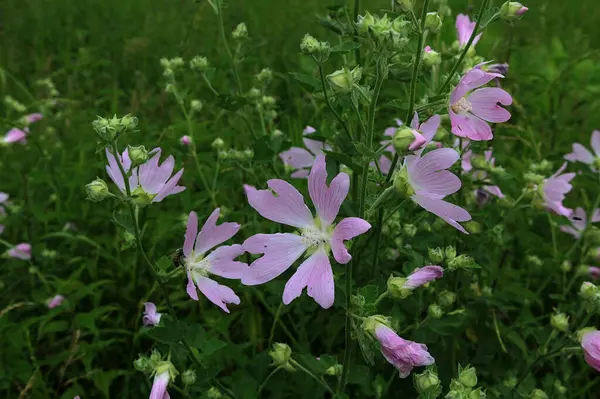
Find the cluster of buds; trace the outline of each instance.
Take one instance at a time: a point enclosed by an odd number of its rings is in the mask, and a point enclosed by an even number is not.
[[[270,84],[273,78],[273,74],[271,70],[268,68],[263,68],[255,77],[255,79],[259,86],[264,88]]]
[[[115,115],[111,118],[98,117],[92,124],[95,131],[104,142],[111,142],[119,138],[123,134],[128,131],[132,131],[138,125],[138,118],[128,115],[121,117]]]
[[[472,399],[482,399],[486,398],[486,392],[481,388],[476,388],[478,381],[475,368],[470,366],[464,368],[459,364],[458,379],[452,379],[450,386],[450,391],[446,396],[447,399],[461,399],[465,398]]]
[[[398,51],[405,47],[409,40],[408,36],[410,33],[410,22],[405,20],[402,15],[392,20],[386,14],[382,17],[365,12],[365,15],[358,16],[358,20],[355,24],[358,33],[362,36],[369,37],[381,46],[394,51]]]
[[[170,58],[172,59],[165,58],[161,58],[160,63],[163,68],[163,76],[170,78],[174,77],[176,71],[180,69],[184,64],[184,60],[180,57]]]
[[[12,97],[8,95],[7,94],[4,98],[4,102],[8,108],[10,108],[19,113],[22,113],[26,111],[27,107]]]
[[[50,78],[45,78],[47,79],[41,79],[36,81],[35,84],[48,92],[49,97],[57,97],[61,94],[60,93],[57,89],[54,83]]]
[[[239,41],[243,40],[248,39],[249,36],[247,27],[245,23],[241,21],[232,32],[232,35],[231,33],[233,39]]]
[[[254,156],[254,151],[251,149],[240,150],[232,149],[226,150],[219,150],[218,155],[219,159],[224,161],[241,162],[246,162],[252,160]]]
[[[590,313],[595,313],[600,311],[600,289],[594,284],[590,282],[583,282],[580,288],[580,292],[579,294],[583,301],[586,311]]]
[[[428,367],[424,372],[419,374],[415,374],[414,379],[414,385],[416,389],[419,394],[419,398],[426,399],[432,399],[436,398],[441,394],[442,390],[441,382],[434,367]]]
[[[313,56],[318,62],[325,62],[328,58],[331,52],[331,47],[329,43],[325,41],[320,41],[315,38],[311,35],[307,33],[303,38],[300,44],[300,48],[303,53]]]
[[[209,68],[209,63],[207,58],[203,56],[195,56],[190,60],[189,65],[191,70],[197,71],[203,73],[205,73]]]
[[[274,343],[272,349],[269,354],[273,361],[272,365],[276,367],[284,368],[286,370],[291,372],[296,370],[290,363],[292,351],[288,344],[282,343]]]

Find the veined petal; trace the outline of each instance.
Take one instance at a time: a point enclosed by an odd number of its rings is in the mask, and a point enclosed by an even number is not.
[[[449,224],[465,234],[469,233],[457,222],[462,222],[471,220],[471,216],[467,211],[460,207],[439,199],[434,199],[425,197],[423,196],[415,195],[411,198],[423,208],[441,218]]]
[[[305,179],[308,178],[310,171],[309,169],[299,169],[295,171],[289,176],[292,178],[301,178]]]
[[[178,183],[185,169],[181,169],[166,182],[163,187],[160,188],[156,196],[151,202],[159,202],[163,200],[167,196],[176,194],[183,191],[187,188],[182,186],[177,186],[177,182]]]
[[[249,204],[262,216],[272,221],[300,228],[310,227],[314,225],[314,220],[311,212],[304,202],[302,194],[290,184],[285,181],[277,179],[271,179],[267,183],[271,190],[258,190],[247,193]]]
[[[293,147],[279,154],[279,156],[283,162],[285,164],[297,169],[300,168],[307,168],[311,167],[315,159],[315,156],[305,149],[298,147]]]
[[[197,293],[196,286],[194,282],[193,278],[190,272],[188,270],[187,275],[188,279],[186,289],[186,291],[190,297],[194,300],[198,301],[199,299]]]
[[[167,391],[167,387],[169,383],[170,379],[169,372],[164,372],[160,374],[157,374],[154,378],[152,387],[149,399],[164,399],[166,395],[168,395]]]
[[[572,226],[562,225],[564,226],[560,226],[560,230],[565,233],[569,234],[575,237],[575,238],[579,238],[581,236],[581,232],[577,230],[573,227]]]
[[[480,118],[487,121],[495,123],[499,123],[508,121],[512,115],[498,104],[499,103],[505,106],[512,104],[512,97],[504,89],[489,87],[476,90],[469,95],[468,99],[471,104],[472,108],[471,112]]]
[[[593,150],[597,157],[600,157],[600,131],[598,130],[594,130],[591,137],[591,146]]]
[[[368,222],[360,218],[352,217],[341,220],[335,227],[332,234],[330,243],[333,255],[336,261],[341,264],[347,264],[352,258],[345,246],[344,241],[349,240],[369,230],[371,226]]]
[[[349,175],[343,172],[338,174],[331,182],[329,188],[327,185],[327,175],[325,159],[325,155],[318,155],[311,171],[308,180],[308,187],[310,196],[314,204],[320,219],[327,225],[331,224],[335,219],[342,203],[348,194],[350,182]]]
[[[490,140],[494,137],[490,126],[485,121],[474,115],[469,113],[461,114],[457,114],[450,110],[449,111],[450,119],[452,127],[451,129],[452,133],[460,137],[466,137],[472,140],[478,141],[485,140]]]
[[[327,255],[324,250],[321,248],[302,263],[298,269],[286,284],[283,295],[283,303],[287,305],[293,300],[300,296],[304,287],[308,287],[307,292],[322,308],[327,309],[332,306],[334,301],[335,291],[332,268]]]
[[[207,277],[202,276],[196,279],[196,283],[198,288],[206,297],[211,302],[221,308],[225,312],[229,313],[229,310],[226,305],[232,303],[237,305],[240,304],[240,299],[231,288],[217,283],[217,282]]]
[[[592,164],[594,161],[594,155],[586,148],[582,145],[578,143],[574,143],[572,146],[573,151],[563,157],[572,162],[577,162],[577,161],[588,164]]]
[[[194,251],[198,254],[203,254],[215,246],[220,244],[232,238],[238,231],[241,226],[237,223],[229,222],[218,225],[216,223],[219,217],[220,212],[220,208],[216,208],[206,221],[196,239],[195,247]]]
[[[248,266],[245,262],[234,261],[235,258],[245,253],[242,245],[238,244],[235,244],[230,246],[222,246],[213,251],[207,258],[211,267],[209,272],[218,276],[231,279],[241,279],[248,271]]]
[[[332,148],[324,142],[319,141],[306,138],[305,139],[304,137],[303,142],[305,146],[312,154],[317,155],[323,154],[323,150],[325,150],[330,151]]]
[[[439,127],[441,120],[440,116],[436,114],[429,118],[427,121],[420,125],[419,129],[426,140],[426,144],[430,142],[434,137]]]
[[[279,233],[275,234],[257,234],[247,239],[243,244],[244,251],[254,254],[265,254],[262,257],[256,260],[249,266],[249,270],[242,278],[242,283],[246,285],[256,285],[264,283],[277,277],[290,267],[296,260],[300,258],[307,248],[301,236],[295,234],[285,233]]]

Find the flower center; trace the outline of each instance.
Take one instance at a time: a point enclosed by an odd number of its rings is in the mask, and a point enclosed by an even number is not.
[[[210,274],[211,266],[209,260],[201,255],[197,255],[194,253],[192,253],[189,258],[185,258],[185,263],[188,271],[192,272],[196,275],[203,276],[207,276]]]
[[[320,223],[316,223],[316,225],[314,226],[302,229],[301,232],[302,239],[305,245],[309,248],[318,246],[325,243],[329,243],[331,236],[331,231],[327,231],[330,229],[319,227]]]
[[[463,114],[468,112],[472,110],[472,106],[470,102],[464,97],[460,99],[453,105],[451,107],[454,112],[458,114]]]

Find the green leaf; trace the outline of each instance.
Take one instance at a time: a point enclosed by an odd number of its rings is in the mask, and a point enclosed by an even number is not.
[[[202,325],[196,323],[196,324],[185,325],[185,338],[189,345],[195,348],[200,348],[206,340],[206,336],[207,334]]]
[[[163,343],[169,344],[178,342],[182,340],[184,336],[182,327],[182,323],[174,320],[168,315],[163,315],[161,318],[161,322],[159,326],[150,328],[145,333],[152,338]]]
[[[232,95],[218,94],[217,101],[216,105],[224,109],[231,111],[236,111],[244,106],[249,104],[249,101],[245,98],[241,96],[237,95]]]
[[[356,163],[354,161],[352,157],[346,154],[339,153],[334,151],[323,150],[326,154],[329,157],[345,165],[354,171],[358,173],[362,173],[362,167]]]
[[[361,47],[359,42],[351,41],[345,41],[332,47],[331,51],[333,52],[346,53],[353,51]]]
[[[355,141],[354,140],[353,144],[357,151],[361,154],[367,158],[371,159],[376,157],[376,151],[373,150],[363,143]]]
[[[227,345],[227,343],[223,341],[216,338],[210,338],[200,343],[200,349],[202,352],[203,356],[210,356],[212,355],[221,349],[225,348]]]
[[[289,72],[289,73],[292,77],[293,78],[304,84],[309,86],[315,89],[321,89],[322,87],[320,80],[309,74],[302,73],[296,72]]]
[[[253,160],[256,162],[270,162],[273,158],[275,156],[275,152],[272,150],[270,137],[266,136],[262,136],[255,142],[253,146],[254,156]]]
[[[111,221],[124,229],[128,232],[133,235],[135,234],[135,230],[134,223],[129,212],[124,208],[119,208],[113,212]]]

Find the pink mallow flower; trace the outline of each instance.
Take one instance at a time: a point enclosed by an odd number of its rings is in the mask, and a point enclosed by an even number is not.
[[[20,259],[25,260],[30,260],[31,258],[31,251],[32,249],[30,244],[28,243],[20,243],[8,251],[8,255],[11,257]]]
[[[48,309],[52,309],[61,305],[65,298],[63,295],[56,295],[48,301],[47,305]]]
[[[573,152],[565,155],[564,157],[567,161],[574,162],[581,162],[589,165],[591,170],[595,172],[597,171],[598,167],[600,167],[600,131],[594,130],[591,137],[591,145],[593,153],[589,151],[586,147],[579,143],[573,143],[572,148]]]
[[[400,378],[406,378],[411,372],[414,367],[427,366],[432,364],[436,361],[429,353],[426,345],[403,339],[394,331],[383,323],[378,323],[375,328],[375,337],[380,343],[382,353],[388,362],[394,366],[399,372]]]
[[[328,187],[325,155],[318,155],[313,165],[308,178],[308,187],[310,196],[315,206],[318,217],[314,218],[301,193],[286,181],[275,179],[267,181],[270,190],[251,190],[247,193],[249,204],[262,216],[275,222],[298,228],[300,233],[257,234],[247,239],[243,244],[245,250],[253,254],[265,254],[250,265],[249,272],[241,279],[244,285],[258,285],[274,279],[285,271],[307,251],[309,255],[286,284],[283,294],[283,303],[287,305],[301,294],[304,288],[308,287],[307,292],[320,306],[326,309],[332,306],[335,294],[333,274],[328,254],[331,249],[335,261],[341,264],[346,264],[352,259],[343,242],[368,231],[371,226],[367,221],[354,217],[342,219],[337,225],[333,223],[349,190],[350,178],[346,173],[339,173]]]
[[[424,209],[436,215],[463,233],[468,234],[464,228],[457,222],[471,221],[471,215],[462,208],[444,201],[443,198],[456,192],[461,188],[461,180],[447,169],[459,159],[458,151],[448,148],[441,148],[428,152],[424,156],[416,155],[409,155],[405,157],[403,168],[395,175],[394,184],[397,190],[411,199]]]
[[[150,394],[149,399],[171,399],[167,390],[170,381],[176,377],[176,371],[171,363],[166,361],[158,363],[154,371],[154,378]]]
[[[149,302],[145,302],[144,305],[145,309],[143,315],[142,322],[143,320],[143,325],[148,326],[154,326],[159,324],[162,314],[157,312],[156,304]]]
[[[567,163],[565,162],[554,175],[544,180],[540,188],[544,206],[557,214],[563,216],[570,217],[573,211],[572,209],[564,207],[562,202],[563,202],[566,194],[571,191],[572,187],[570,181],[575,177],[575,173],[569,173],[561,174],[566,169]]]
[[[12,144],[17,142],[21,144],[27,144],[27,135],[30,131],[26,128],[22,129],[16,128],[11,128],[5,136],[3,140],[4,144]]]
[[[185,135],[180,138],[180,143],[184,146],[189,146],[192,142],[192,140],[190,136]]]
[[[475,28],[476,22],[470,20],[469,16],[462,14],[458,14],[456,20],[456,24],[457,36],[460,48],[463,48],[468,42]],[[480,39],[482,34],[483,33],[479,33],[474,39],[471,46],[475,46]]]
[[[594,280],[598,280],[600,277],[600,267],[590,266],[588,268],[588,273],[590,277]]]
[[[419,123],[419,117],[417,112],[415,112],[411,125],[412,132],[415,139],[408,148],[409,151],[413,151],[417,154],[421,154],[427,145],[432,142],[432,140],[438,130],[440,122],[440,116],[436,114],[422,124]],[[378,161],[379,166],[383,174],[388,174],[391,166],[391,161],[386,155],[382,155]],[[384,151],[388,152],[392,157],[396,152],[391,139],[389,140],[385,140],[380,142],[381,145],[389,144]],[[393,138],[398,128],[396,127],[389,127],[384,131],[384,135]],[[403,125],[402,121],[396,118],[396,122],[399,127]]]
[[[188,279],[187,292],[192,299],[198,300],[197,289],[210,301],[229,314],[227,303],[240,304],[240,299],[231,288],[221,285],[208,276],[215,275],[230,279],[241,279],[247,272],[248,264],[233,260],[245,252],[242,245],[236,244],[229,246],[221,246],[207,255],[209,250],[233,237],[240,228],[239,224],[230,222],[216,225],[221,210],[217,207],[206,221],[198,234],[198,219],[195,212],[190,212],[187,223],[183,250]]]
[[[583,233],[588,225],[588,221],[586,213],[584,209],[578,206],[569,218],[571,226],[566,225],[560,226],[560,230],[564,232],[572,235],[576,238],[580,238]],[[600,209],[596,209],[593,213],[591,218],[590,223],[600,222]]]
[[[493,134],[491,128],[487,122],[497,123],[509,121],[511,115],[508,111],[499,105],[499,103],[505,106],[512,104],[512,97],[503,89],[497,87],[478,88],[497,78],[503,78],[502,74],[486,72],[481,68],[485,63],[476,66],[464,75],[451,94],[449,108],[449,114],[452,127],[452,133],[460,137],[466,137],[473,140],[489,140],[493,138]]]
[[[488,175],[487,171],[479,169],[473,171],[472,158],[479,156],[473,154],[472,150],[469,150],[462,154],[461,162],[461,166],[464,172],[471,173],[471,178],[475,181],[481,182],[486,181]],[[478,199],[479,204],[482,205],[487,201],[488,194],[500,198],[504,198],[505,196],[497,185],[482,185],[480,189],[475,190],[475,194]],[[484,151],[484,161],[491,166],[495,166],[495,159],[492,155],[492,149]]]
[[[307,149],[299,147],[291,147],[290,149],[279,154],[279,156],[285,165],[291,166],[295,170],[291,175],[292,178],[307,178],[309,174],[309,171],[318,155],[324,154],[323,150],[331,151],[331,147],[323,142],[306,138],[308,136],[316,132],[314,128],[308,125],[303,132],[303,141],[304,145]]]
[[[595,369],[600,372],[600,331],[591,331],[584,334],[581,343],[584,353],[585,361],[591,366]]]
[[[173,172],[175,161],[173,156],[169,156],[160,166],[159,161],[161,154],[161,148],[156,148],[150,152],[153,156],[148,161],[132,170],[129,179],[129,183],[132,195],[139,198],[141,202],[148,203],[153,203],[162,201],[167,196],[176,194],[185,190],[185,187],[177,185],[183,173],[184,169],[179,170],[175,175],[171,176]],[[106,168],[107,173],[111,179],[124,194],[126,191],[125,184],[116,160],[112,153],[107,149],[106,154],[108,161]],[[121,156],[119,153],[119,161],[123,167],[125,172],[129,172],[131,167],[131,161],[128,154],[128,150],[125,150]]]
[[[39,113],[31,113],[33,114],[29,114],[24,117],[26,122],[29,124],[34,123],[42,119],[43,119],[43,114]]]

